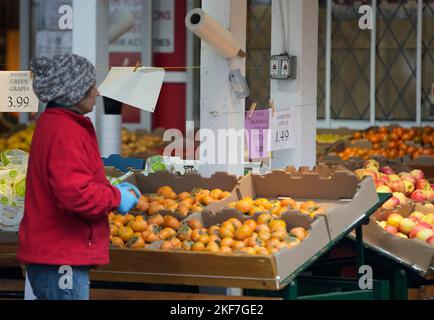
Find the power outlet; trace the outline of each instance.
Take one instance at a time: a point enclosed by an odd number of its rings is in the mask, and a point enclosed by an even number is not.
[[[296,75],[297,63],[297,56],[290,56],[286,54],[282,54],[280,55],[276,55],[271,57],[270,68],[270,75],[272,79],[282,80],[286,80],[290,79],[292,80],[296,79],[297,73]]]

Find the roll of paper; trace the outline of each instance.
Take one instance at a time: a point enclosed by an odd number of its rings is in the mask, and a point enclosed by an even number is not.
[[[227,59],[230,59],[238,55],[238,56],[245,57],[245,53],[241,48],[237,40],[231,32],[225,28],[204,11],[198,8],[189,11],[185,20],[186,27],[204,41],[213,46],[218,53]]]
[[[110,44],[114,42],[120,37],[127,32],[134,26],[135,22],[134,17],[130,11],[124,9],[120,9],[114,13],[114,14],[110,19],[110,24],[111,26],[109,32],[109,38]]]

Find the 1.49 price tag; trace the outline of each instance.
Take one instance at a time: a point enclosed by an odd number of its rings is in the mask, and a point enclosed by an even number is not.
[[[32,88],[32,82],[29,71],[15,71],[11,72],[7,71],[0,71],[0,112],[38,112],[38,100]]]
[[[287,109],[289,110],[280,111],[275,114],[270,120],[270,127],[272,138],[271,136],[272,141],[271,150],[274,151],[289,149],[294,148],[294,138],[293,134],[294,128],[294,122],[293,113],[291,108]]]

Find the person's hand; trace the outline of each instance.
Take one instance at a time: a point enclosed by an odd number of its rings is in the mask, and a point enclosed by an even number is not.
[[[117,187],[121,194],[121,199],[120,204],[117,210],[120,214],[125,214],[137,206],[139,198],[141,194],[137,187],[129,183],[124,182],[116,186]]]

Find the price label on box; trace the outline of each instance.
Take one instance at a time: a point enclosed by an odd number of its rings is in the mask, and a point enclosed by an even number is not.
[[[283,111],[275,112],[274,116],[270,118],[271,142],[271,150],[274,151],[290,149],[294,148],[294,118],[292,108]]]
[[[269,143],[270,133],[269,129],[270,121],[270,110],[258,110],[260,111],[248,112],[245,120],[246,132],[246,136],[250,159],[257,159],[270,157],[270,141]]]
[[[30,75],[30,71],[15,71],[11,72],[5,71],[0,71],[0,112],[38,112],[38,106],[39,104],[38,99],[35,94],[32,87],[32,81]]]

